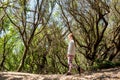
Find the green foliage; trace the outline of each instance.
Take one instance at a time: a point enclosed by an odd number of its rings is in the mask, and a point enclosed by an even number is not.
[[[110,68],[115,67],[115,64],[113,62],[109,61],[103,61],[103,63],[97,64],[100,66],[98,68],[102,69],[103,68]]]
[[[104,61],[98,60],[91,68],[91,70],[104,69],[113,68],[119,65],[119,63],[117,63],[109,61]]]
[[[118,61],[119,62],[114,62],[116,67],[119,66],[120,66],[120,62]]]
[[[98,69],[109,68],[117,66],[120,66],[120,64],[118,61],[117,63],[113,62],[108,59],[110,55],[114,54],[118,55],[115,52],[115,51],[119,53],[119,47],[115,44],[119,45],[119,42],[116,43],[115,41],[119,41],[119,37],[120,36],[116,35],[120,33],[115,33],[113,29],[119,29],[119,13],[113,8],[111,9],[114,9],[110,15],[107,15],[107,11],[105,5],[111,7],[105,3],[104,2],[103,6],[101,1],[99,5],[98,7],[94,6],[94,2],[89,3],[89,2],[82,0],[71,0],[63,1],[65,0],[60,0],[61,8],[60,8],[58,3],[52,11],[53,5],[56,0],[45,0],[40,4],[41,1],[37,4],[33,4],[37,7],[31,8],[33,5],[31,5],[30,0],[25,1],[25,0],[12,1],[9,4],[9,0],[3,2],[3,7],[7,7],[5,8],[6,14],[4,11],[4,9],[0,9],[0,19],[5,14],[5,17],[1,20],[0,21],[0,34],[0,69],[2,70],[13,71],[17,70],[18,66],[19,66],[23,56],[25,49],[27,49],[26,55],[24,63],[22,67],[22,71],[27,72],[33,73],[50,74],[64,73],[68,71],[67,56],[66,58],[68,44],[67,43],[67,37],[68,33],[73,32],[75,38],[76,48],[76,58],[74,62],[76,64],[82,66],[85,68],[89,67],[88,68],[96,70]],[[104,19],[107,23],[108,21],[109,27],[105,26]],[[97,11],[99,6],[101,6],[100,9],[101,10],[98,14]],[[118,3],[116,9],[119,10],[119,8]],[[100,22],[98,18],[102,16],[103,16],[100,20]],[[115,26],[110,26],[112,25],[111,22]],[[113,38],[116,37],[116,40]],[[51,13],[53,10],[53,14]],[[4,61],[3,65],[2,61]],[[37,0],[35,2],[37,3]],[[99,14],[101,12],[103,13]],[[104,28],[106,27],[107,29]],[[105,32],[102,31],[104,30]]]

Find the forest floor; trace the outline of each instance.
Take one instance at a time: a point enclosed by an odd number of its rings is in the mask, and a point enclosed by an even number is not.
[[[68,77],[68,75],[60,74],[53,74],[49,75],[35,74],[26,73],[18,72],[0,72],[0,80],[120,80],[120,67],[115,67],[117,68],[103,69],[99,71],[93,72],[85,72],[80,75],[78,74],[69,75]]]

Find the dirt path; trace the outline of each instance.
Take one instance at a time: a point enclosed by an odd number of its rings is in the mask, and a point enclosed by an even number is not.
[[[48,75],[34,74],[27,73],[15,72],[0,72],[0,80],[120,80],[120,67],[116,68],[106,69],[96,72],[92,72],[86,73],[86,72],[80,75],[77,74],[68,76],[60,74],[54,74]]]

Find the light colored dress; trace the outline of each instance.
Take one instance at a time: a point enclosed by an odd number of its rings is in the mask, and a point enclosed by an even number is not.
[[[68,62],[69,66],[72,66],[72,62],[75,55],[75,49],[74,40],[70,40],[68,47],[68,53],[67,51],[68,57]]]
[[[70,40],[68,47],[68,51],[67,54],[70,55],[75,55],[75,49],[74,40]]]

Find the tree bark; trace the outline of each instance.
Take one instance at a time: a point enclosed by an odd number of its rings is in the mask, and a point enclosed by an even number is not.
[[[18,72],[22,71],[22,69],[24,66],[24,64],[28,50],[28,47],[26,47],[23,54],[22,59],[19,66],[17,70]]]

